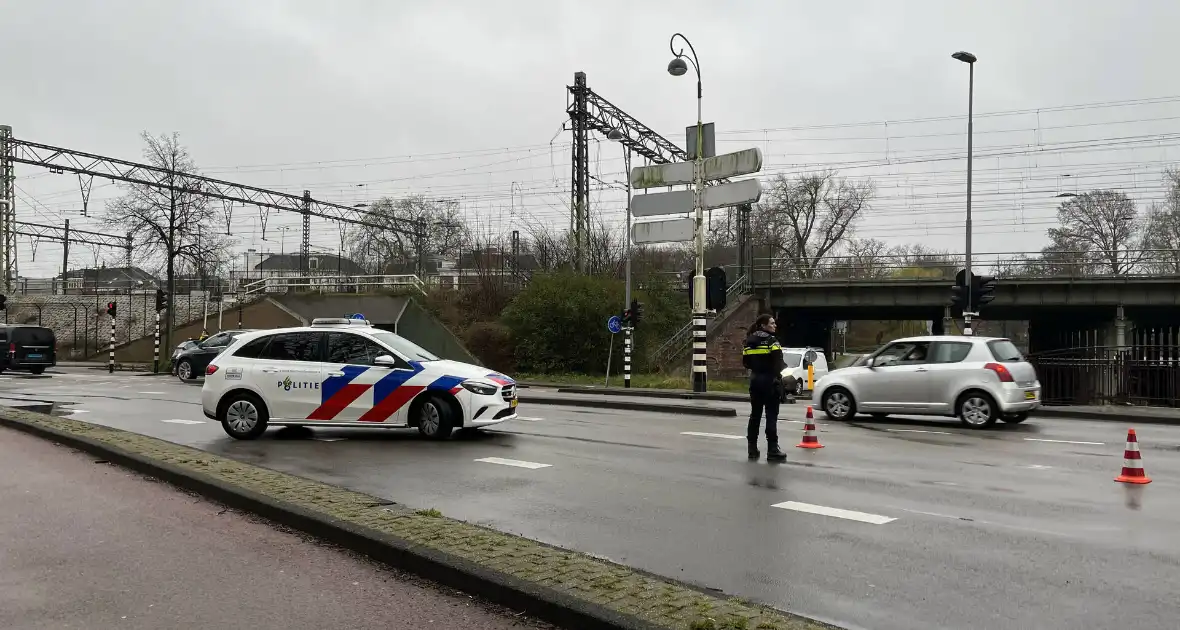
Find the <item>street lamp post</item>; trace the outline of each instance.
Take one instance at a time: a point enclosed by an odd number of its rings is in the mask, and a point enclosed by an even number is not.
[[[627,198],[626,209],[625,264],[625,290],[624,309],[629,308],[631,303],[632,267],[632,254],[631,250],[632,242],[631,232],[632,218],[631,208],[632,192],[630,181],[631,159],[631,148],[624,145],[624,178]],[[624,324],[624,388],[629,388],[631,381],[631,363],[633,326]],[[609,140],[621,142],[625,136],[621,130],[616,128],[611,130],[607,136]]]
[[[702,88],[699,59],[690,41],[683,34],[675,33],[668,44],[675,57],[668,64],[667,71],[674,76],[682,76],[688,72],[688,63],[692,64],[697,77],[697,138],[693,172],[693,208],[695,220],[694,236],[696,253],[695,270],[693,279],[692,322],[693,344],[693,392],[703,392],[707,391],[706,312],[704,262],[704,216],[702,199],[704,184],[703,157]],[[677,51],[674,44],[678,37],[689,47],[692,58],[685,57],[683,49]]]
[[[968,285],[964,307],[964,325],[963,334],[968,336],[972,334],[971,325],[972,289],[974,285],[972,271],[972,169],[973,147],[973,86],[974,64],[978,58],[973,54],[962,50],[953,54],[952,58],[968,64],[969,68],[969,96],[967,142],[967,184],[965,234],[965,275]]]

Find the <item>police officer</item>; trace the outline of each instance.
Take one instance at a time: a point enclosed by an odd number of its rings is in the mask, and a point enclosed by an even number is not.
[[[761,455],[757,447],[759,426],[764,409],[766,414],[767,461],[786,461],[786,455],[778,448],[777,421],[783,387],[781,371],[785,365],[781,348],[775,333],[777,324],[771,314],[761,314],[750,328],[743,349],[743,365],[751,371],[749,391],[751,404],[751,413],[747,430],[748,450],[749,459],[756,460]]]

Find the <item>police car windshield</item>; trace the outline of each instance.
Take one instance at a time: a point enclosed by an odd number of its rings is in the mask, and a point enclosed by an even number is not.
[[[802,355],[794,353],[784,353],[784,360],[787,367],[792,368],[798,367],[801,363]]]
[[[426,350],[404,338],[395,334],[387,332],[372,333],[372,337],[397,351],[412,361],[434,361],[441,359]]]

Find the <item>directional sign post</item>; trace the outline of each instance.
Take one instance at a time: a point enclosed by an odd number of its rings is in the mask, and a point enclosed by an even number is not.
[[[761,185],[757,179],[729,182],[707,187],[705,183],[759,172],[762,167],[762,155],[758,147],[732,153],[707,157],[699,150],[695,161],[644,166],[631,169],[629,176],[632,187],[642,189],[681,185],[692,185],[692,190],[651,193],[634,196],[630,201],[632,216],[647,217],[692,213],[692,218],[674,218],[636,223],[632,226],[632,239],[638,243],[682,242],[695,239],[696,252],[695,271],[693,279],[692,331],[693,339],[693,392],[707,392],[706,343],[706,280],[704,274],[704,210],[758,202],[761,194]]]

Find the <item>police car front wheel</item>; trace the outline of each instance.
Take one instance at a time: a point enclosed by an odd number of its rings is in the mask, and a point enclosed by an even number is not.
[[[452,407],[438,397],[429,397],[418,406],[418,428],[421,434],[431,439],[443,440],[449,437],[454,427]]]
[[[256,397],[251,394],[243,392],[229,396],[220,404],[218,416],[225,432],[233,438],[244,440],[257,438],[266,430],[269,418],[265,405]]]

